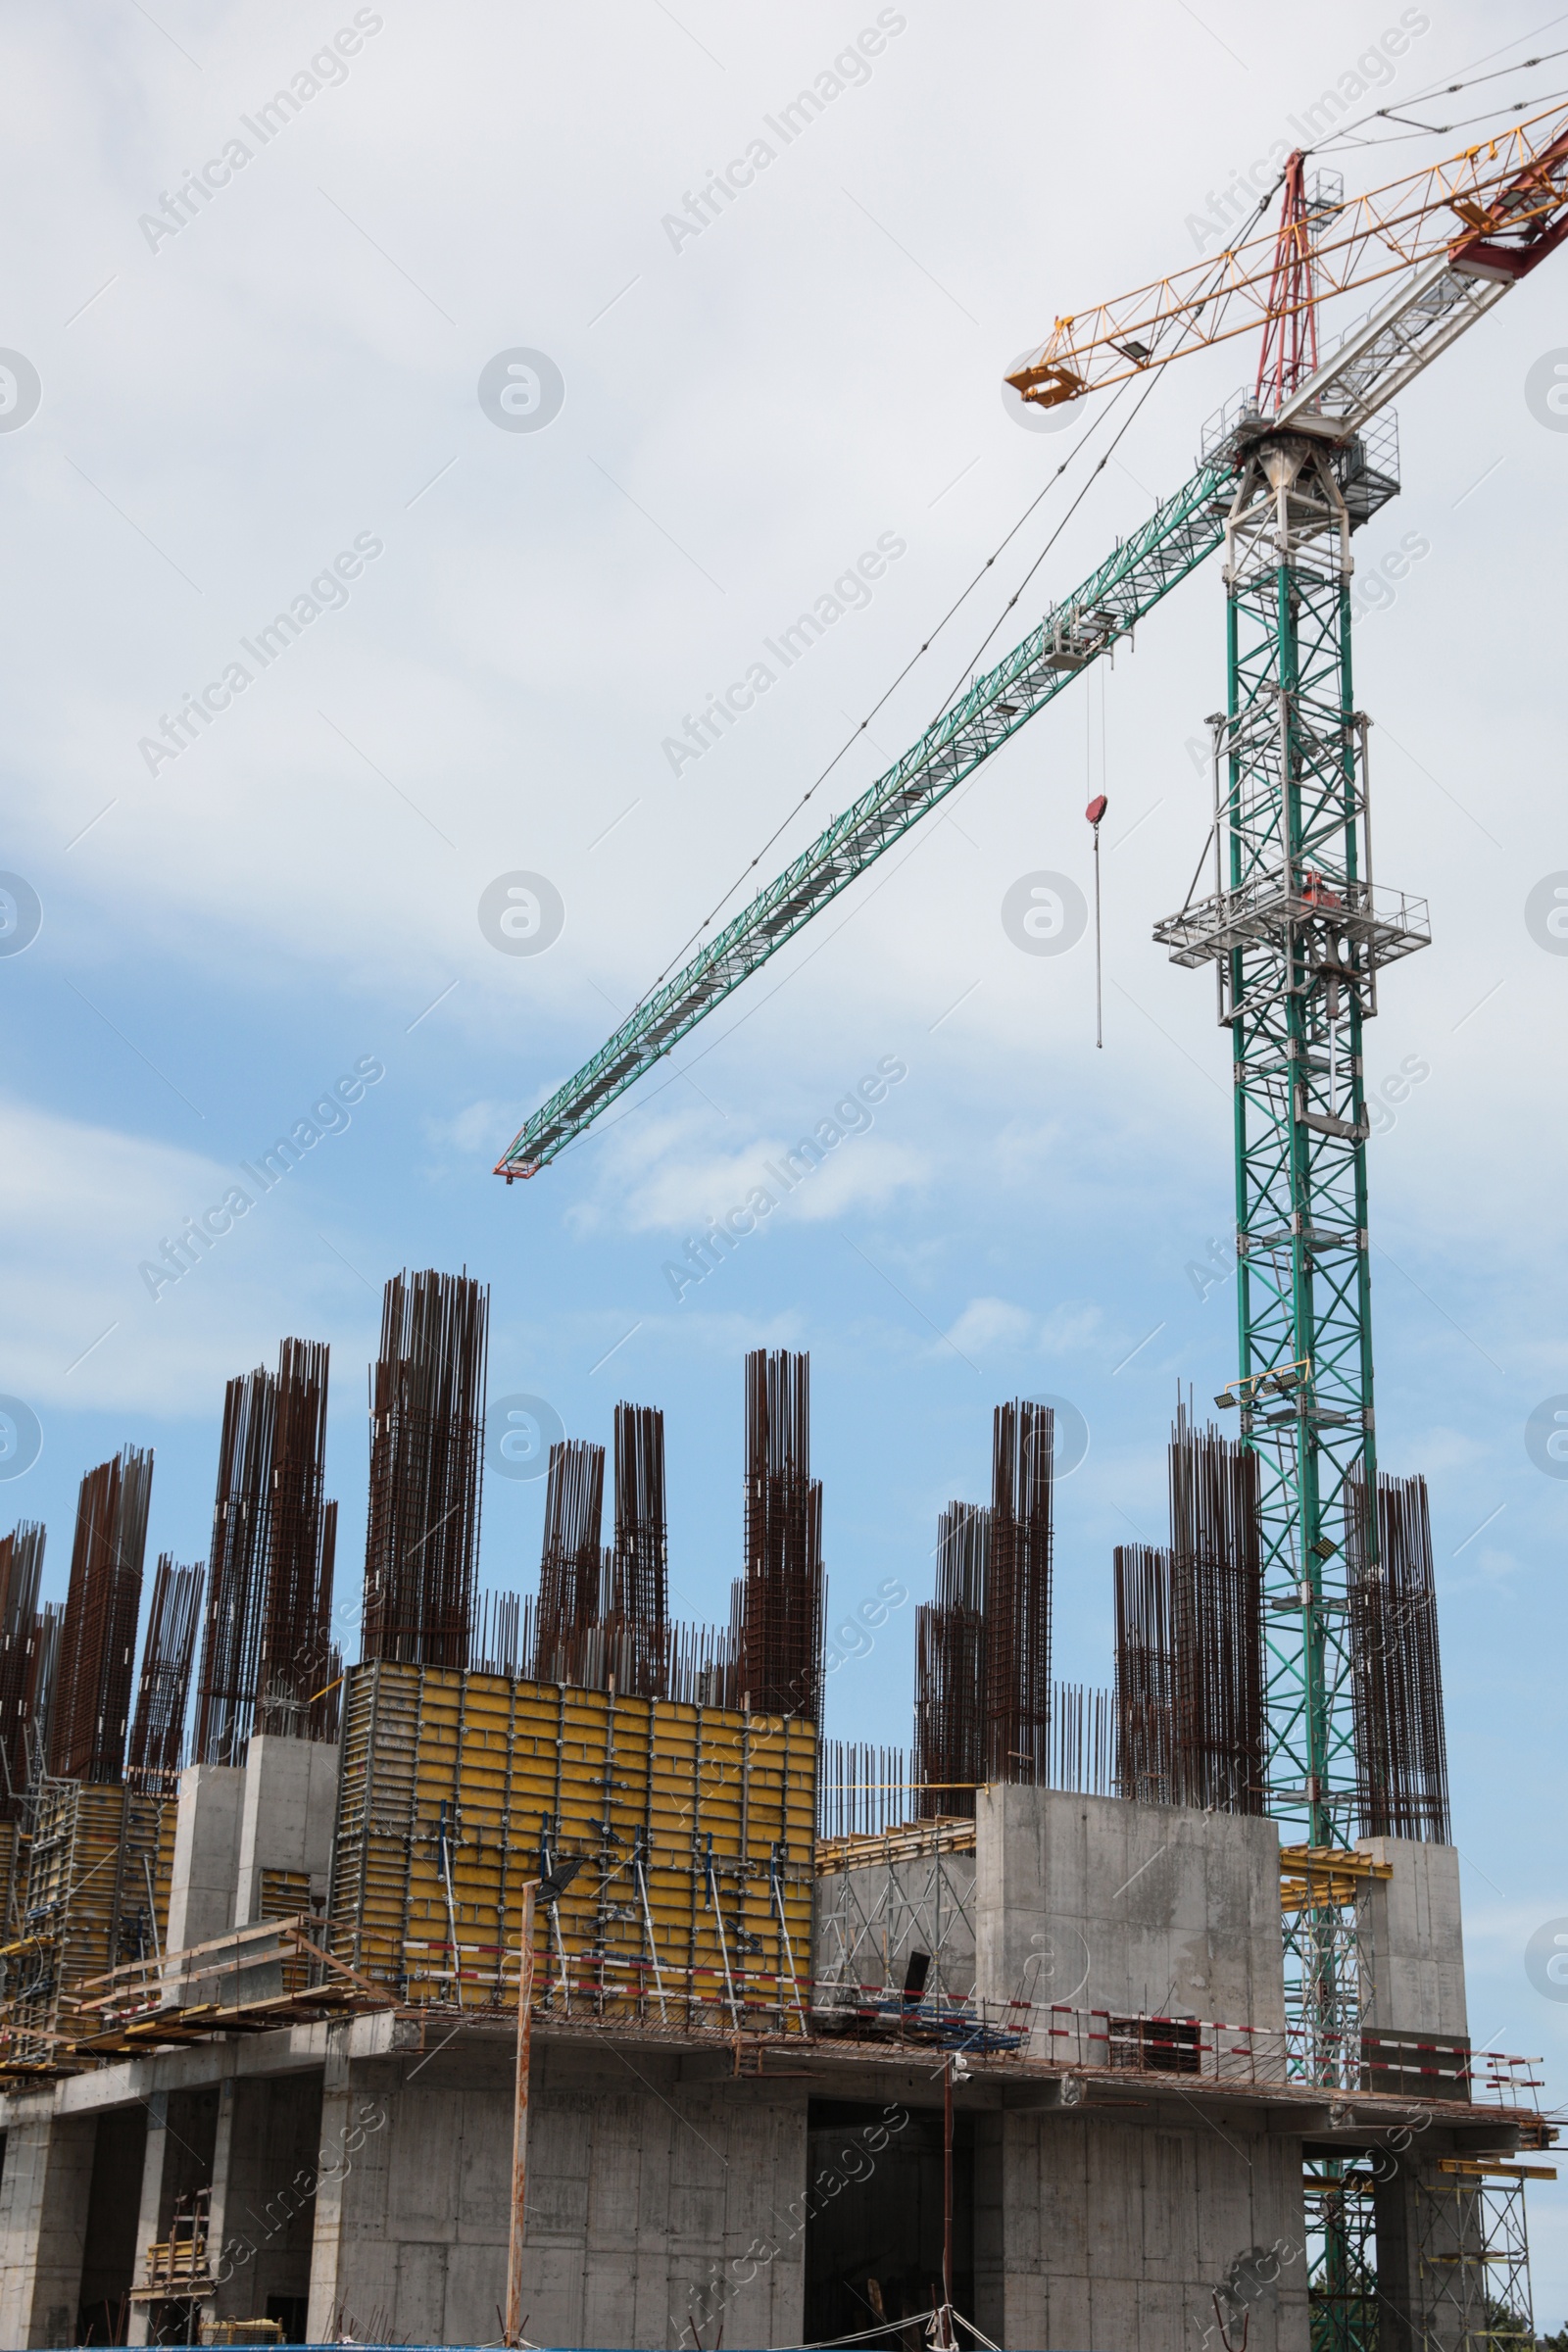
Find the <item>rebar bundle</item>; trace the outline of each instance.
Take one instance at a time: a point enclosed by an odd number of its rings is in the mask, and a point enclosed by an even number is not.
[[[479,1530],[489,1292],[471,1278],[429,1271],[394,1276],[385,1286],[380,1352],[372,1373],[370,1489],[366,1559],[363,1656],[457,1669],[466,1667]]]
[[[903,1748],[835,1740],[820,1741],[817,1786],[817,1835],[824,1838],[878,1835],[907,1823],[913,1816],[910,1759]]]
[[[554,1652],[571,1665],[571,1673],[552,1674],[541,1664],[540,1612],[535,1598],[504,1591],[482,1592],[475,1602],[470,1671],[516,1679],[559,1682],[575,1689],[632,1690],[628,1676],[634,1656],[626,1630],[602,1617],[576,1627],[565,1640],[554,1637]],[[665,1627],[663,1688],[652,1694],[689,1705],[734,1709],[739,1706],[736,1662],[729,1629],[696,1623],[668,1622]]]
[[[193,1758],[200,1763],[241,1766],[253,1725],[261,1649],[276,1385],[264,1366],[226,1383],[215,1502]]]
[[[1138,1544],[1114,1549],[1116,1777],[1119,1795],[1142,1804],[1175,1803],[1172,1752],[1173,1715],[1171,1634],[1171,1556],[1168,1550]]]
[[[328,1376],[328,1348],[290,1338],[282,1343],[275,1384],[266,1532],[264,1593],[257,1663],[255,1728],[262,1733],[320,1739],[325,1737],[324,1687],[331,1682],[331,1623],[337,1505],[323,1496]]]
[[[580,1683],[583,1646],[590,1629],[599,1623],[603,1573],[602,1536],[605,1449],[586,1441],[564,1440],[552,1445],[549,1457],[539,1592],[533,1642],[523,1650],[535,1680],[571,1684]]]
[[[986,1613],[984,1780],[1040,1784],[1048,1781],[1051,1691],[1054,1415],[1051,1408],[1023,1399],[995,1409],[989,1594]]]
[[[1256,1814],[1264,1811],[1266,1788],[1262,1634],[1262,1575],[1259,1532],[1257,1456],[1251,1448],[1222,1438],[1213,1428],[1199,1432],[1179,1400],[1169,1455],[1172,1577],[1171,1637],[1172,1643],[1173,1769],[1176,1801],[1212,1810]]]
[[[13,1820],[19,1815],[28,1780],[26,1727],[37,1632],[37,1595],[44,1553],[45,1530],[39,1523],[24,1522],[0,1542],[0,1820]]]
[[[1265,1776],[1262,1595],[1255,1453],[1210,1430],[1199,1431],[1180,1401],[1169,1451],[1171,1547],[1117,1546],[1114,1555],[1116,1642],[1115,1702],[1116,1784],[1128,1800],[1246,1813],[1264,1811]]]
[[[49,1768],[55,1708],[59,1688],[59,1674],[65,1608],[63,1603],[46,1603],[36,1618],[26,1685],[24,1736],[27,1761],[27,1787],[34,1789]]]
[[[809,1359],[805,1352],[756,1349],[746,1356],[745,1563],[741,1645],[742,1698],[759,1712],[801,1717],[820,1726],[825,1588],[821,1546],[822,1488],[809,1474]]]
[[[614,1417],[614,1533],[610,1621],[621,1630],[630,1678],[621,1688],[641,1696],[662,1696],[666,1667],[667,1569],[663,1416],[661,1410],[618,1401]]]
[[[1111,1794],[1114,1778],[1113,1738],[1114,1706],[1112,1692],[1103,1689],[1058,1682],[1053,1688],[1050,1723],[1050,1757],[1049,1786],[1054,1789],[1104,1796]]]
[[[991,1514],[987,1508],[954,1500],[940,1516],[934,1599],[916,1610],[916,1675],[913,1765],[918,1817],[975,1816],[975,1788],[984,1778],[986,1702],[985,1633],[990,1575]]]
[[[494,1591],[481,1592],[476,1598],[471,1625],[471,1671],[514,1678],[523,1673],[530,1661],[535,1610],[531,1600],[525,1602],[515,1592]]]
[[[137,1792],[163,1797],[174,1793],[179,1773],[197,1630],[200,1622],[205,1566],[178,1567],[167,1551],[159,1557],[143,1649],[136,1708],[130,1736],[125,1778],[129,1787]]]
[[[98,1783],[119,1783],[123,1772],[152,1474],[152,1452],[127,1446],[117,1456],[89,1472],[81,1482],[51,1727],[49,1769],[54,1776]]]
[[[1364,1479],[1347,1487],[1348,1597],[1351,1643],[1358,1813],[1361,1834],[1450,1842],[1450,1829],[1434,1563],[1427,1488],[1423,1478],[1397,1479],[1382,1474],[1378,1477],[1376,1549],[1372,1545]]]

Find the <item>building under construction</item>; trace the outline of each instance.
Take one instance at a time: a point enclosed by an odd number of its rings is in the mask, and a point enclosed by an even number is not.
[[[0,2339],[16,2345],[211,2340],[684,2345],[923,2341],[934,2313],[955,2343],[1164,2347],[1217,2325],[1230,2344],[1462,2347],[1529,2309],[1520,2186],[1550,2140],[1528,2069],[1469,2044],[1425,1489],[1407,1480],[1348,1499],[1358,1833],[1330,1849],[1284,1846],[1269,1805],[1262,1575],[1250,1449],[1178,1411],[1170,1447],[1170,1544],[1113,1555],[1114,1668],[1102,1690],[1054,1681],[1054,1428],[1051,1407],[1016,1398],[995,1412],[991,1499],[942,1513],[932,1597],[917,1610],[913,1740],[908,1752],[818,1740],[827,1578],[805,1356],[755,1351],[739,1400],[742,1551],[727,1624],[671,1619],[662,1413],[622,1401],[609,1447],[567,1439],[550,1452],[537,1590],[477,1592],[487,1298],[470,1279],[425,1273],[389,1282],[371,1405],[363,1656],[345,1670],[332,1649],[335,1506],[324,1497],[326,1350],[296,1340],[226,1392],[209,1561],[157,1564],[138,1679],[132,1671],[152,1462],[129,1450],[84,1479],[63,1623],[37,1607],[43,1530],[24,1525],[0,1545],[0,1706],[10,1906],[0,2054]],[[195,1753],[180,1770],[190,1682]]]

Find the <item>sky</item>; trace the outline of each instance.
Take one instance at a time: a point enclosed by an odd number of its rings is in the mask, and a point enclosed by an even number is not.
[[[80,1476],[125,1443],[155,1449],[149,1556],[206,1557],[223,1386],[296,1335],[331,1346],[328,1490],[341,1499],[338,1600],[352,1619],[364,1553],[367,1374],[390,1273],[467,1267],[492,1293],[481,1583],[532,1589],[544,1487],[499,1451],[503,1428],[608,1440],[619,1396],[664,1408],[675,1607],[719,1616],[740,1561],[742,1354],[758,1345],[808,1348],[833,1624],[891,1578],[907,1597],[830,1682],[829,1734],[902,1743],[939,1509],[987,1494],[992,1407],[1010,1396],[1055,1396],[1083,1418],[1088,1449],[1057,1494],[1056,1672],[1108,1683],[1112,1545],[1162,1537],[1167,1431],[1179,1387],[1206,1397],[1236,1371],[1229,1071],[1206,976],[1170,966],[1150,932],[1183,898],[1207,826],[1202,721],[1223,697],[1223,585],[1208,564],[754,979],[549,1170],[509,1188],[490,1171],[527,1114],[585,1061],[714,907],[784,860],[916,737],[988,642],[993,659],[1191,472],[1202,426],[1254,365],[1241,342],[1168,368],[1102,469],[1103,431],[1052,488],[1094,416],[1027,430],[1001,378],[1056,318],[1214,252],[1325,91],[1455,125],[1480,105],[1568,90],[1568,57],[1421,108],[1425,91],[1568,47],[1568,21],[1512,5],[1325,5],[1303,15],[1149,0],[1099,13],[813,0],[774,13],[710,0],[405,7],[114,2],[7,9],[0,437],[7,706],[0,896],[0,1517],[47,1524],[45,1594],[64,1595]],[[1474,2037],[1544,2059],[1550,2103],[1568,2083],[1568,1987],[1538,1989],[1526,1947],[1563,1925],[1563,1558],[1568,1468],[1548,1447],[1568,1383],[1559,881],[1568,888],[1558,547],[1568,515],[1568,260],[1524,282],[1399,401],[1402,493],[1357,537],[1356,694],[1369,713],[1379,877],[1429,900],[1435,944],[1388,976],[1367,1044],[1379,1459],[1430,1482]],[[880,1100],[781,1209],[699,1284],[664,1269],[862,1079],[897,1068]],[[1102,790],[1103,1050],[1096,1050],[1093,936],[1053,956],[1018,952],[1007,893],[1042,871],[1093,890],[1085,801]],[[1538,2324],[1568,2321],[1564,2189],[1530,2192]],[[1376,152],[1325,135],[1320,162],[1363,189],[1462,143],[1459,131]],[[165,1243],[238,1188],[253,1200],[177,1281],[157,1276]],[[761,662],[771,681],[697,757],[689,722]],[[823,599],[838,612],[788,665],[766,649]],[[299,1162],[266,1186],[243,1173],[293,1134]],[[841,85],[813,120],[779,115],[821,75]]]

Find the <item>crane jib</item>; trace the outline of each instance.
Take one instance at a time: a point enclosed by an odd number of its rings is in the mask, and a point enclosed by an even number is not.
[[[1204,465],[1134,534],[1119,544],[1070,598],[1048,612],[1028,638],[968,689],[903,758],[668,981],[646,998],[582,1069],[534,1112],[494,1170],[511,1179],[530,1176],[560,1154],[608,1105],[981,763],[1072,679],[1108,650],[1221,543],[1229,493],[1229,467]]]

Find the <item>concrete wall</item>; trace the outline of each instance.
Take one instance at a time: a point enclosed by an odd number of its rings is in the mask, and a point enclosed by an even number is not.
[[[324,1903],[330,1870],[339,1758],[338,1745],[260,1734],[248,1743],[236,1870],[237,1887],[232,1925],[244,1926],[262,1918],[262,1872],[285,1871],[308,1878],[312,1892]]]
[[[198,2087],[153,2088],[138,2102],[147,2119],[134,2247],[135,2282],[139,2284],[145,2274],[148,2247],[168,2240],[176,2203],[191,2191],[212,2187],[220,2096],[218,2083]],[[126,2341],[133,2345],[148,2342],[153,2308],[145,2302],[131,2305]]]
[[[147,2112],[140,2105],[105,2113],[97,2120],[79,2293],[82,2333],[90,2328],[96,2341],[116,2341],[122,2318],[128,2320],[128,2296],[138,2271],[137,2223],[147,2132]]]
[[[1461,2035],[1468,2033],[1457,1851],[1452,1846],[1396,1838],[1358,1839],[1357,1850],[1394,1868],[1391,1880],[1364,1883],[1357,1908],[1357,1934],[1366,2025],[1377,2030]]]
[[[805,2186],[806,2104],[798,2086],[735,2082],[713,2060],[640,2050],[634,2065],[607,2050],[536,2046],[529,2119],[526,2268],[523,2294],[529,2337],[541,2343],[665,2347],[721,2294],[727,2344],[799,2343],[804,2280],[799,2238],[777,2260],[746,2263],[755,2239],[778,2232],[777,2212]],[[345,2161],[324,2174],[317,2205],[310,2317],[311,2341],[324,2340],[346,2311],[361,2334],[374,2325],[380,2340],[464,2344],[496,2340],[506,2292],[514,2075],[506,2042],[460,2039],[428,2057],[328,2063],[321,2145],[345,2150]]]
[[[309,2293],[319,2168],[318,2150],[322,2105],[322,2076],[316,2073],[225,2082],[215,2152],[211,2236],[222,2254],[214,2271],[220,2285],[209,2310],[215,2318],[267,2318],[273,2298],[304,2303]]]
[[[7,2129],[5,2172],[0,2180],[0,2344],[24,2352],[27,2347],[75,2343],[97,2126],[96,2115],[57,2118],[49,2094],[25,2103],[26,2112]]]
[[[330,1866],[339,1752],[336,1745],[259,1735],[250,1740],[245,1768],[193,1764],[180,1775],[167,1945],[173,1951],[213,1939],[262,1917],[262,1872],[286,1871],[308,1878],[312,1893],[325,1898]]]
[[[1170,2352],[1213,2337],[1213,2293],[1234,2261],[1251,2247],[1297,2249],[1248,2319],[1248,2352],[1308,2352],[1299,2140],[1259,2135],[1244,2116],[1165,2125],[1057,2113],[984,2115],[977,2119],[974,2320],[995,2342],[1052,2352]]]
[[[1284,2027],[1277,1826],[1266,1818],[1213,1814],[1000,1784],[977,1794],[977,1992],[994,2001],[1019,1997],[1122,2015],[1176,2014],[1268,2028]]]
[[[232,1927],[238,1865],[245,1774],[237,1768],[195,1763],[180,1773],[167,1941],[169,1950],[182,1949],[221,1936]]]

